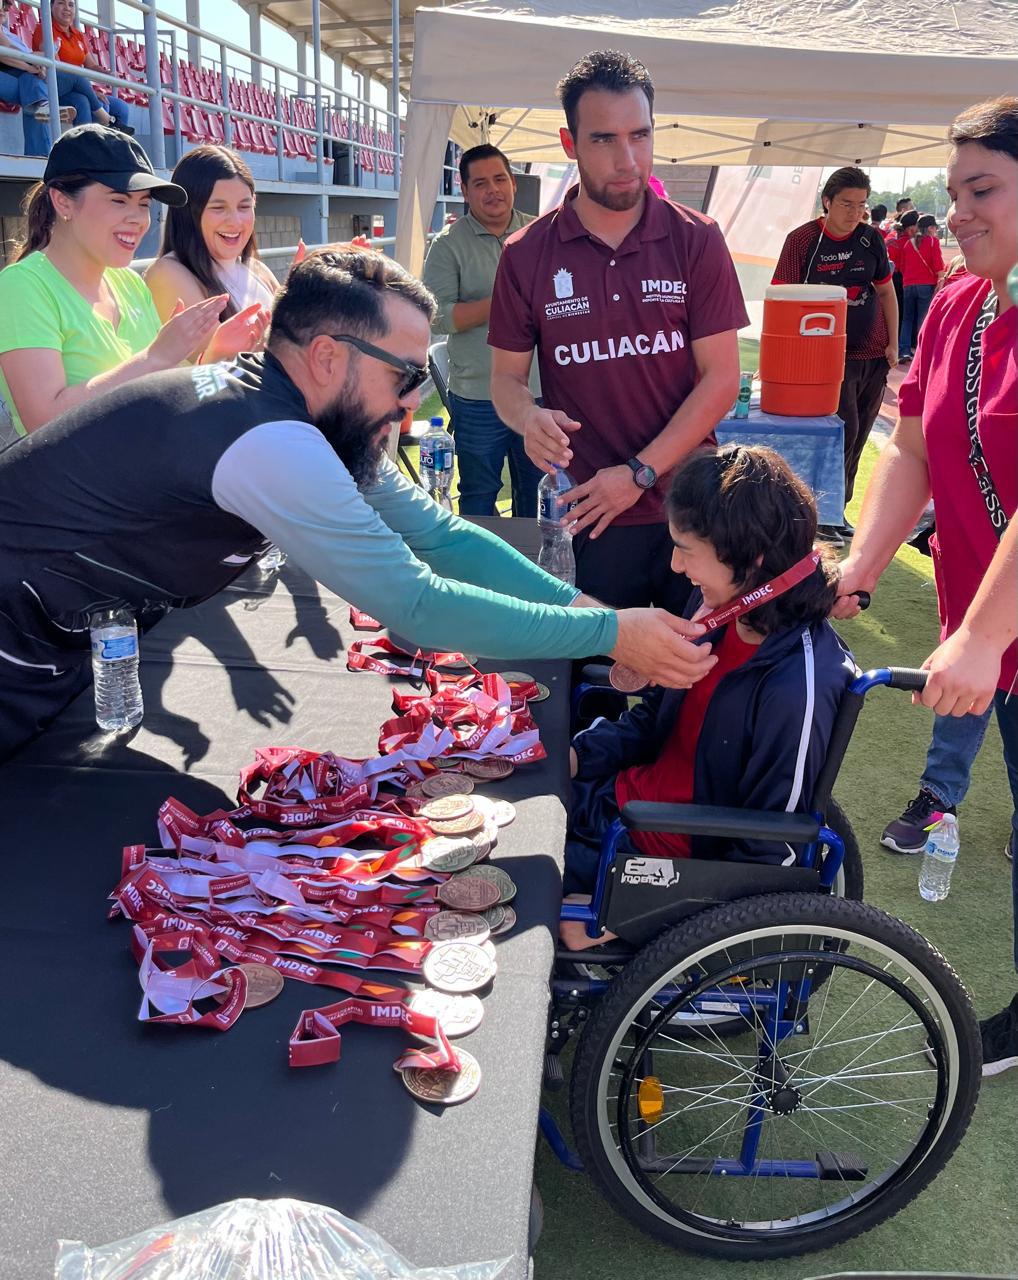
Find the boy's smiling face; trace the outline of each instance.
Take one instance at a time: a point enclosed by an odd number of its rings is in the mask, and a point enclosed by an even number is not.
[[[685,574],[695,586],[699,586],[703,594],[704,602],[710,609],[715,609],[725,604],[740,593],[740,584],[735,581],[731,569],[719,560],[712,543],[690,532],[680,530],[670,523],[669,528],[673,543],[671,565],[673,572]]]

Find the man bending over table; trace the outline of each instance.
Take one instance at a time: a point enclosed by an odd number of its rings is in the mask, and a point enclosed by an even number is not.
[[[218,365],[185,367],[141,378],[68,412],[0,456],[0,761],[44,728],[90,682],[89,619],[96,610],[126,606],[147,630],[170,608],[196,604],[221,590],[272,542],[318,581],[423,648],[460,649],[494,659],[555,659],[609,653],[662,685],[688,687],[716,661],[690,642],[703,629],[656,609],[610,610],[546,574],[498,538],[449,514],[403,477],[383,453],[390,426],[419,404],[434,304],[429,291],[394,262],[374,253],[323,251],[311,255],[292,272],[277,299],[267,351]]]

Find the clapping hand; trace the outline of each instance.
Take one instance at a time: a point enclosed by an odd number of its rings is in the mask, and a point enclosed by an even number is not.
[[[271,319],[271,312],[260,303],[254,303],[220,324],[205,349],[203,363],[234,359],[239,352],[256,350],[263,344]]]

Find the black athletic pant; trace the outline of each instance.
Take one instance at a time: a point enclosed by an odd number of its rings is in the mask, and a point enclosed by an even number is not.
[[[0,764],[44,730],[92,681],[91,661],[89,653],[70,655],[54,652],[50,655],[42,648],[39,654],[39,666],[18,666],[5,655],[0,658]],[[45,663],[46,656],[53,656],[53,665]]]
[[[853,494],[855,480],[862,452],[880,408],[889,372],[889,365],[884,357],[863,360],[847,359],[837,412],[844,424],[845,499],[846,507]]]

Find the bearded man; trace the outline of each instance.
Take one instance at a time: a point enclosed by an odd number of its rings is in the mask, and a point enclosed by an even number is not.
[[[391,260],[372,253],[321,250],[293,269],[275,304],[267,351],[220,364],[179,368],[133,381],[73,409],[0,454],[0,761],[42,730],[91,680],[89,624],[96,610],[129,609],[144,632],[170,609],[194,605],[220,591],[272,543],[326,587],[425,649],[460,649],[494,659],[570,658],[608,652],[664,685],[689,685],[714,661],[688,639],[702,629],[655,609],[616,613],[546,574],[496,537],[450,514],[402,476],[383,453],[391,425],[418,406],[435,303],[423,285]]]

